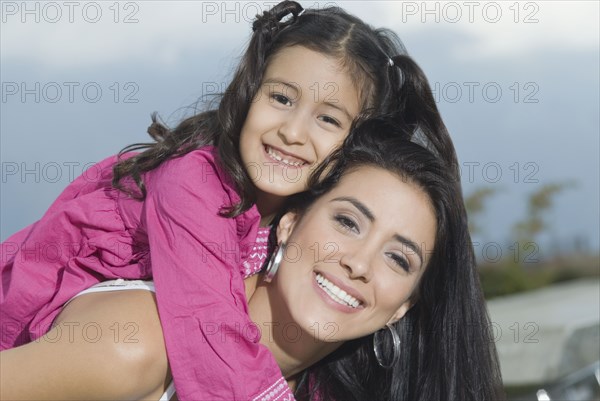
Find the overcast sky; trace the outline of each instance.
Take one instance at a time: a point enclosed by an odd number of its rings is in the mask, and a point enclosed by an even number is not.
[[[540,240],[540,253],[550,254],[556,246],[569,246],[577,237],[595,251],[600,247],[599,178],[599,10],[598,1],[472,2],[397,1],[379,2],[353,1],[345,2],[303,2],[304,7],[321,7],[326,4],[337,4],[376,27],[389,27],[399,34],[410,53],[427,73],[444,117],[458,148],[465,194],[486,185],[497,190],[480,221],[484,230],[478,238],[483,243],[499,243],[503,252],[510,252],[506,244],[511,241],[510,227],[525,216],[526,196],[546,184],[571,181],[576,184],[558,196],[548,219],[553,232]],[[172,124],[192,112],[197,99],[224,85],[247,41],[253,16],[272,6],[273,2],[195,2],[191,1],[79,2],[40,2],[2,1],[0,38],[2,95],[0,120],[2,177],[0,198],[1,240],[37,219],[72,178],[84,168],[134,142],[145,141],[150,112],[157,111]]]

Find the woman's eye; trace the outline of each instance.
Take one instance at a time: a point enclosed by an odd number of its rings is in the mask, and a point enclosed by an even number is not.
[[[358,226],[356,222],[350,218],[342,215],[336,215],[334,218],[338,225],[344,229],[345,230],[350,231],[359,232]]]
[[[339,121],[329,116],[325,116],[327,115],[320,117],[322,121],[323,121],[328,124],[331,124],[337,127],[341,127],[341,125]]]
[[[395,264],[407,272],[409,271],[410,266],[408,261],[405,257],[398,254],[393,253],[389,252],[391,253],[387,253],[387,256],[391,258],[394,264]]]
[[[291,102],[288,97],[285,96],[281,94],[272,94],[271,98],[275,100],[275,101],[279,103],[287,106],[291,106]]]

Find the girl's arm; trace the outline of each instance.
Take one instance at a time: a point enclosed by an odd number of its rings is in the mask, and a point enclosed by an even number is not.
[[[184,400],[216,399],[241,400],[294,399],[270,351],[260,343],[259,331],[249,318],[242,275],[239,266],[255,237],[259,219],[257,211],[232,219],[218,216],[222,207],[237,201],[237,196],[215,164],[212,155],[206,150],[199,150],[164,163],[145,180],[148,191],[142,215],[142,225],[146,228],[149,241],[150,261],[156,288],[157,302],[169,360],[179,399]]]

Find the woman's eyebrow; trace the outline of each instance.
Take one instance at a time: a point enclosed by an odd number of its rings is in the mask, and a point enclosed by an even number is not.
[[[353,197],[345,197],[337,197],[331,200],[334,201],[349,202],[357,209],[371,222],[375,222],[375,217],[371,210],[365,205],[357,199]],[[415,242],[410,239],[398,234],[394,234],[393,238],[397,241],[404,245],[414,252],[419,258],[422,266],[423,262],[423,257],[421,249]]]
[[[375,221],[375,217],[374,215],[368,207],[354,197],[338,197],[331,200],[333,201],[337,201],[348,202],[350,203],[357,209],[371,222]]]
[[[423,264],[423,258],[421,248],[413,241],[405,237],[398,234],[395,234],[393,238],[407,247],[411,250],[419,257],[421,267]]]

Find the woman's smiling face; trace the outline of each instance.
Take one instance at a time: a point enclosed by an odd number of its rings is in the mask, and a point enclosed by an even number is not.
[[[411,306],[411,298],[427,265],[436,235],[436,218],[428,196],[415,184],[383,169],[369,166],[362,166],[344,175],[337,186],[316,201],[301,217],[289,212],[282,219],[278,228],[278,240],[287,242],[285,257],[272,285],[293,319],[305,332],[310,333],[322,341],[345,341],[367,335],[402,317]]]

